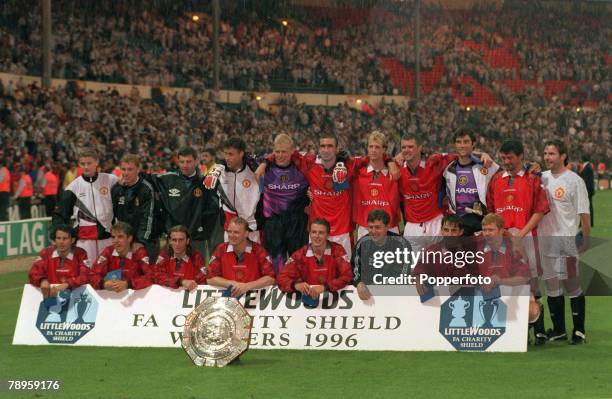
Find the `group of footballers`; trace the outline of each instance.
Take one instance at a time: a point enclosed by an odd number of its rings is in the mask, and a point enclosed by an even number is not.
[[[566,340],[564,289],[570,297],[573,321],[572,344],[585,343],[585,298],[578,281],[578,254],[587,250],[590,231],[589,204],[585,184],[579,176],[567,168],[568,154],[564,142],[556,140],[546,143],[544,151],[545,172],[539,165],[525,164],[522,142],[508,139],[500,148],[501,168],[488,154],[474,152],[477,138],[468,126],[454,133],[455,154],[425,154],[423,139],[417,135],[407,135],[401,138],[401,151],[393,158],[387,154],[387,135],[377,130],[368,136],[366,157],[353,157],[338,148],[338,140],[331,134],[320,135],[318,155],[297,152],[292,138],[284,132],[275,137],[273,152],[259,160],[249,154],[241,137],[229,138],[223,145],[223,161],[212,164],[204,174],[198,169],[198,153],[191,147],[178,150],[178,170],[159,174],[143,174],[138,156],[127,154],[120,161],[121,176],[99,172],[99,155],[87,148],[80,153],[79,160],[83,173],[69,185],[59,201],[52,218],[52,245],[41,252],[31,268],[30,281],[47,296],[85,284],[112,291],[146,288],[152,284],[191,290],[201,283],[222,287],[227,295],[238,297],[248,291],[276,284],[284,292],[301,292],[304,297],[316,299],[325,291],[335,291],[353,283],[361,300],[368,300],[371,296],[365,278],[372,266],[372,248],[405,246],[412,250],[427,249],[459,250],[458,237],[472,237],[485,254],[485,263],[462,268],[443,262],[421,263],[399,272],[437,276],[488,275],[492,282],[483,291],[499,286],[531,283],[531,291],[541,311],[533,323],[536,346],[551,340]],[[538,279],[544,280],[553,328],[545,331]],[[417,290],[421,296],[427,288],[418,283]],[[581,241],[574,240],[581,228]]]

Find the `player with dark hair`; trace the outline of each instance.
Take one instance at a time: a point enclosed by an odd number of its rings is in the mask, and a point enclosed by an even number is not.
[[[426,256],[419,262],[413,270],[413,275],[420,276],[424,274],[431,277],[463,277],[468,275],[475,276],[479,274],[478,265],[477,261],[467,262],[462,267],[458,267],[454,261],[446,262],[446,254],[451,253],[474,251],[475,247],[471,246],[476,243],[460,238],[464,235],[463,226],[463,220],[456,215],[445,215],[443,218],[441,231],[442,241],[433,244],[427,247],[425,251]],[[417,277],[416,286],[419,295],[424,295],[428,288],[420,282],[420,277]],[[439,254],[445,254],[445,256],[428,256],[431,254]]]
[[[246,152],[246,142],[240,137],[231,137],[223,143],[224,160],[217,163],[214,168],[205,178],[204,185],[207,190],[217,192],[220,199],[225,217],[224,229],[226,232],[224,237],[227,241],[227,231],[229,224],[233,218],[238,216],[248,221],[249,233],[249,239],[257,244],[261,241],[256,218],[256,211],[260,196],[259,182],[255,174],[258,165],[255,159]]]
[[[324,219],[315,219],[310,226],[310,243],[293,253],[279,273],[278,280],[278,287],[285,292],[293,292],[298,291],[313,298],[317,298],[325,291],[337,291],[350,284],[352,277],[352,272],[348,256],[340,244],[329,241],[330,224]]]
[[[532,292],[538,301],[541,297],[537,283],[537,279],[541,274],[541,268],[539,256],[537,252],[537,226],[545,214],[549,212],[549,205],[540,176],[529,171],[529,166],[524,165],[523,158],[523,146],[520,141],[512,139],[504,142],[500,149],[504,170],[497,173],[491,180],[489,184],[486,202],[489,211],[499,214],[504,220],[504,227],[518,240],[522,240],[522,246],[525,250],[526,258],[530,267]],[[539,319],[533,324],[536,345],[543,345],[547,339],[544,327],[543,305]]]
[[[399,182],[399,187],[403,208],[405,224],[403,235],[411,244],[415,250],[423,248],[437,241],[441,234],[443,213],[442,208],[442,198],[444,194],[442,190],[443,174],[448,165],[458,157],[454,154],[446,154],[438,153],[423,157],[423,138],[416,134],[408,134],[401,137],[401,151],[396,157],[396,161],[400,162],[401,168],[401,176]],[[488,167],[493,162],[487,153],[480,154],[480,160]]]
[[[544,150],[544,161],[548,170],[543,173],[542,180],[550,206],[550,212],[544,216],[537,229],[541,239],[540,252],[542,261],[543,277],[547,292],[547,297],[553,329],[548,332],[548,340],[567,340],[565,324],[565,304],[563,288],[570,298],[573,322],[572,344],[579,344],[586,341],[585,326],[585,299],[578,276],[578,255],[589,248],[590,224],[588,191],[581,177],[566,167],[568,160],[568,152],[565,143],[559,140],[553,140],[546,143]],[[577,246],[575,239],[582,225],[582,242]]]
[[[411,265],[406,263],[391,263],[385,262],[384,268],[378,269],[373,269],[373,257],[375,252],[385,252],[394,253],[399,249],[402,253],[406,247],[410,251],[411,247],[407,240],[397,233],[389,229],[391,219],[389,215],[385,210],[379,209],[374,209],[367,215],[368,234],[359,239],[356,244],[351,261],[353,272],[353,285],[357,288],[357,292],[360,298],[364,301],[370,299],[371,294],[366,284],[373,282],[373,273],[380,273],[388,277],[398,277],[403,274],[408,276],[411,271]]]
[[[196,149],[185,147],[178,150],[178,157],[179,171],[173,171],[158,175],[154,175],[153,181],[163,207],[165,226],[164,231],[168,232],[173,226],[180,225],[187,226],[191,239],[191,243],[201,254],[205,253],[205,242],[212,234],[219,212],[219,201],[215,191],[204,189],[203,179],[196,167],[198,156]]]
[[[172,288],[184,288],[189,290],[193,290],[200,284],[205,284],[206,280],[205,276],[206,272],[205,264],[204,260],[199,252],[191,246],[188,229],[184,226],[179,225],[171,228],[168,234],[168,238],[166,248],[161,252],[154,268],[155,282],[160,285]]]
[[[55,226],[51,235],[52,244],[41,251],[38,257],[33,262],[29,275],[30,284],[39,287],[45,297],[53,296],[62,291],[69,288],[73,289],[88,283],[89,271],[89,263],[87,257],[87,253],[81,248],[74,246],[76,239],[70,226],[64,224]]]
[[[135,243],[143,244],[152,263],[156,261],[159,250],[159,234],[161,229],[158,210],[153,185],[141,171],[140,157],[133,154],[127,154],[120,160],[121,181],[112,187],[111,192],[114,220],[129,223],[133,230]]]
[[[153,275],[145,249],[141,246],[137,247],[133,247],[133,231],[130,225],[124,222],[117,222],[112,228],[112,245],[104,249],[92,268],[90,278],[90,284],[97,289],[104,289],[119,292],[129,289],[134,289],[136,290],[146,288],[153,284]]]
[[[473,127],[466,126],[457,130],[453,137],[457,158],[446,167],[443,174],[446,185],[446,195],[448,199],[448,211],[463,218],[464,234],[470,236],[476,232],[480,231],[480,222],[487,211],[486,199],[488,184],[500,166],[494,162],[488,167],[485,167],[482,161],[472,153],[477,142]]]

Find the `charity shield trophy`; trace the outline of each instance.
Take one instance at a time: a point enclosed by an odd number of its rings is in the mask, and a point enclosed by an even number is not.
[[[248,349],[252,324],[252,318],[236,298],[226,297],[219,298],[207,298],[202,302],[188,315],[184,328],[182,340],[182,346],[193,361],[198,366],[223,367],[239,357]]]

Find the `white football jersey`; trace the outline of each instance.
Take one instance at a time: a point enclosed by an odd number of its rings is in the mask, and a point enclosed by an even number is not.
[[[574,237],[578,233],[580,224],[580,214],[589,214],[589,201],[585,183],[579,175],[570,170],[566,170],[560,175],[556,177],[552,175],[551,171],[545,171],[542,175],[542,182],[547,194],[550,208],[550,212],[546,214],[538,226],[538,235],[545,236],[559,236]]]

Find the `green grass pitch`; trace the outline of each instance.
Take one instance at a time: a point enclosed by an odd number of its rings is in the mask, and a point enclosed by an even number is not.
[[[0,398],[34,397],[67,398],[307,398],[409,398],[446,398],[471,397],[498,398],[612,398],[612,297],[587,297],[587,344],[575,347],[562,343],[548,344],[540,348],[529,347],[528,353],[514,354],[435,352],[395,352],[252,350],[243,355],[241,364],[220,369],[196,368],[181,349],[117,348],[96,348],[45,346],[38,347],[16,346],[11,345],[23,283],[27,280],[25,271],[0,275],[0,380],[17,379],[59,379],[64,385],[60,392],[0,393]],[[592,235],[612,238],[612,191],[598,192],[595,198],[596,228]],[[572,327],[568,312],[568,328]]]

